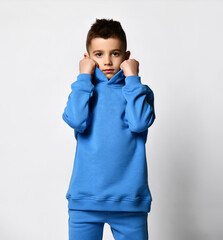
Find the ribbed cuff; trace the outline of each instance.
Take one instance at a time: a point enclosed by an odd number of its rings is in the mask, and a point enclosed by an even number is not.
[[[141,84],[141,77],[140,76],[132,75],[133,76],[128,76],[125,78],[125,82],[127,86],[132,86],[136,85]]]
[[[83,74],[79,74],[77,77],[77,81],[81,80],[85,80],[88,81],[86,80],[91,81],[92,79],[92,75],[87,73],[81,73]]]

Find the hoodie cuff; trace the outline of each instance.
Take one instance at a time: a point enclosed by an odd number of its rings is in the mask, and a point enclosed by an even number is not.
[[[81,80],[86,81],[91,81],[92,79],[92,75],[87,73],[82,73],[77,76],[77,81],[81,81],[79,80],[83,81]]]
[[[127,76],[125,79],[125,85],[127,86],[131,86],[129,87],[137,85],[141,85],[141,77],[140,76],[132,75],[131,76]]]

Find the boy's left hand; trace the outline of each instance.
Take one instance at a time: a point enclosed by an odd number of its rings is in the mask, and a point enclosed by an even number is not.
[[[124,74],[126,77],[129,76],[133,75],[138,76],[139,68],[139,62],[137,60],[133,59],[128,59],[124,61],[123,61],[120,66],[121,69],[123,69]]]

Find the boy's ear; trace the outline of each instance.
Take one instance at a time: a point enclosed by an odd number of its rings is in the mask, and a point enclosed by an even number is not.
[[[88,53],[84,53],[84,58],[85,58],[89,57]]]
[[[130,56],[131,52],[130,51],[126,51],[125,56],[125,60],[128,60]]]

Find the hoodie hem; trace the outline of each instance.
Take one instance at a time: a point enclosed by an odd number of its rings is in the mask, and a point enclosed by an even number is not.
[[[68,208],[71,209],[84,210],[105,211],[117,211],[138,212],[147,212],[149,213],[151,209],[151,201],[142,199],[133,201],[125,200],[116,201],[110,200],[102,200],[90,199],[84,198],[86,199],[74,198],[70,198],[67,198],[68,202]]]

